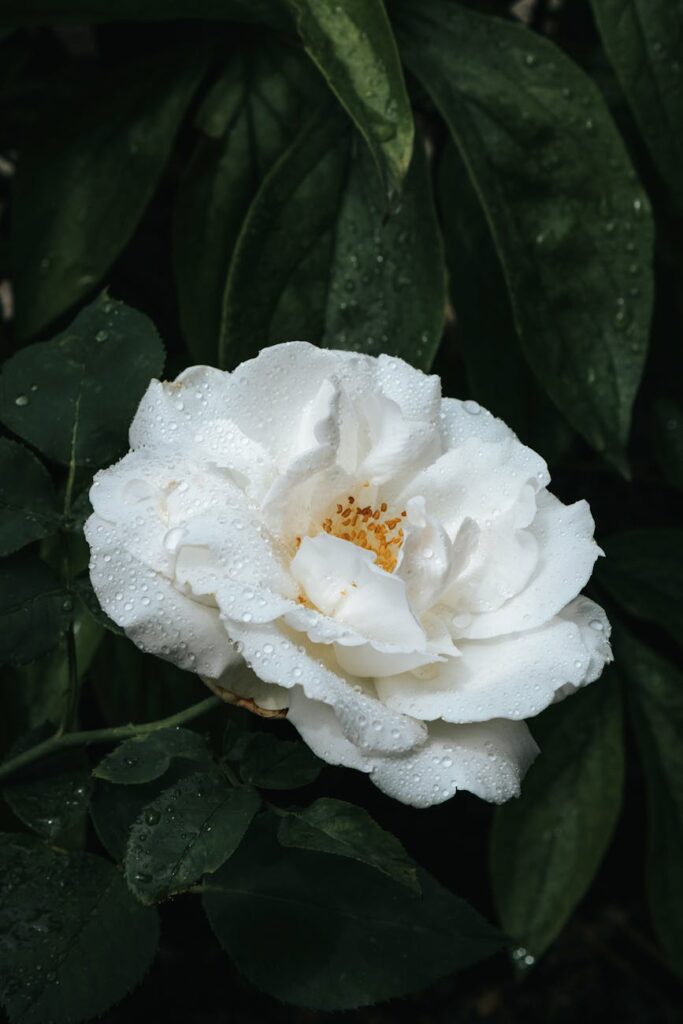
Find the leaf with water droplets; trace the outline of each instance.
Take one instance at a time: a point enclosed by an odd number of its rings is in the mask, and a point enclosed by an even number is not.
[[[539,956],[559,933],[596,874],[611,837],[621,806],[624,764],[621,699],[613,668],[600,679],[561,705],[552,706],[529,724],[542,752],[524,780],[521,796],[496,810],[491,847],[491,869],[496,903],[504,930],[533,957]]]
[[[382,0],[347,0],[343,3],[331,3],[327,0],[286,0],[296,19],[297,27],[307,52],[317,66],[367,142],[389,195],[399,191],[410,164],[414,137],[414,123],[394,35]]]
[[[259,796],[252,788],[232,786],[218,769],[195,772],[163,791],[141,811],[131,830],[125,855],[125,876],[131,891],[144,903],[152,903],[187,889],[204,875],[215,872],[237,849],[260,805]]]
[[[256,355],[263,346],[288,338],[302,338],[327,347],[377,354],[384,352],[400,356],[421,369],[428,369],[441,339],[445,300],[445,273],[442,248],[433,206],[423,140],[419,138],[403,189],[401,209],[386,221],[384,197],[362,140],[353,132],[342,112],[326,108],[314,116],[268,175],[249,210],[233,256],[224,301],[221,331],[221,363],[232,366]]]
[[[194,118],[199,137],[177,192],[174,220],[174,262],[182,327],[191,352],[195,360],[215,365],[223,297],[230,259],[246,211],[266,173],[292,140],[310,110],[313,98],[325,88],[303,54],[260,37],[257,45],[243,44],[231,59],[223,75],[215,82]]]
[[[82,822],[87,815],[92,783],[87,757],[84,748],[59,752],[23,770],[3,790],[3,797],[17,817],[45,839],[56,841]],[[54,734],[54,726],[47,725],[38,728],[22,738],[11,751],[8,757],[21,753]]]
[[[556,46],[521,25],[479,13],[446,0],[398,1],[399,37],[405,61],[427,89],[446,120],[485,209],[503,269],[523,350],[538,379],[569,422],[595,447],[622,469],[632,410],[648,347],[653,293],[653,226],[649,204],[603,99],[593,81]]]
[[[91,854],[59,852],[26,835],[0,835],[0,998],[12,1024],[65,1024],[101,1015],[134,988],[146,973],[157,950],[159,927],[155,910],[141,907],[129,893],[122,878],[111,864]]]
[[[199,733],[184,728],[167,728],[125,740],[101,761],[92,772],[97,778],[124,785],[146,783],[158,778],[166,772],[172,760],[179,758],[199,762],[208,762],[211,758],[211,753],[205,738]]]
[[[649,829],[647,872],[649,899],[656,932],[678,974],[683,978],[683,872],[681,860],[683,845],[683,747],[681,743],[683,732],[683,672],[620,628],[614,634],[616,662],[625,678],[630,716],[639,745],[647,785]]]
[[[56,531],[60,523],[60,514],[53,486],[49,476],[39,460],[24,446],[0,437],[0,555],[8,555],[29,543],[47,536]]]
[[[662,474],[677,489],[683,491],[683,408],[674,398],[662,397],[655,401],[653,413],[653,437],[654,447]]]
[[[397,838],[380,827],[363,808],[344,801],[322,797],[307,808],[291,812],[281,820],[278,832],[278,839],[284,846],[323,852],[351,858],[371,866],[396,881],[419,893],[420,889],[416,867]]]
[[[243,733],[226,753],[232,759],[237,761],[241,777],[246,782],[256,786],[268,789],[292,789],[307,785],[315,781],[324,765],[303,742],[283,740],[271,733],[258,731]]]
[[[225,951],[251,983],[283,1002],[326,1011],[351,1009],[416,991],[499,950],[503,937],[468,905],[441,886],[428,873],[420,871],[421,896],[354,859],[315,851],[281,847],[275,837],[277,819],[265,814],[256,820],[239,849],[218,872],[205,880],[203,904],[212,927]],[[264,956],[264,934],[278,955]]]
[[[504,420],[525,444],[538,451],[551,465],[566,452],[574,436],[567,423],[544,392],[523,355],[500,262],[481,203],[471,182],[465,164],[450,139],[439,162],[437,192],[443,219],[444,241],[449,274],[449,286],[455,313],[456,345],[462,355],[472,396],[487,409]]]
[[[99,73],[93,82],[78,82],[76,94],[67,98],[62,90],[56,90],[55,107],[48,110],[24,143],[14,182],[11,249],[13,262],[17,333],[29,339],[97,287],[133,233],[165,167],[178,127],[204,68],[205,52],[183,48],[182,53],[162,51],[160,55],[147,54],[139,62],[124,61],[113,72]],[[116,171],[125,166],[125,176]]]
[[[683,529],[657,527],[652,529],[633,529],[613,535],[602,542],[606,557],[595,565],[596,578],[628,613],[662,627],[679,643],[683,643]]]
[[[117,457],[126,446],[129,425],[135,410],[152,377],[160,375],[164,360],[163,346],[151,321],[143,314],[103,294],[84,309],[66,330],[53,339],[23,348],[6,362],[0,375],[0,418],[6,426],[52,459],[67,465],[71,463],[96,467]]]
[[[646,144],[679,209],[683,212],[683,137],[680,127],[683,121],[683,7],[678,0],[590,0],[602,42]]]
[[[73,600],[50,568],[36,557],[24,552],[0,560],[0,664],[22,664],[35,660],[53,648],[67,629],[72,616]]]

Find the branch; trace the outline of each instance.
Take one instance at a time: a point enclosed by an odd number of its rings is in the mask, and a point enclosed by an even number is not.
[[[221,705],[221,700],[215,696],[211,696],[198,703],[164,719],[137,725],[131,724],[95,730],[57,734],[5,762],[0,765],[0,782],[4,781],[18,771],[51,754],[75,747],[104,743],[116,742],[133,737],[146,735],[163,729],[178,726],[188,722]]]

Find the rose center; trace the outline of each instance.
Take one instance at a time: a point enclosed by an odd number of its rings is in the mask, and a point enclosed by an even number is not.
[[[402,527],[402,519],[406,517],[406,512],[402,511],[397,515],[389,515],[387,503],[383,502],[377,509],[370,505],[361,506],[354,496],[349,495],[345,504],[337,503],[334,512],[323,521],[322,530],[335,537],[352,542],[358,546],[374,553],[376,562],[385,571],[391,573],[396,568],[399,552],[404,540],[404,531]]]

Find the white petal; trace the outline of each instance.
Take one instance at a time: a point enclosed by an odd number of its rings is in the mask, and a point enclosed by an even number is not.
[[[601,552],[593,540],[594,524],[588,504],[583,500],[567,507],[545,490],[538,496],[539,510],[529,531],[538,541],[538,558],[535,570],[527,585],[514,597],[497,610],[476,616],[470,625],[462,631],[462,635],[471,638],[484,638],[536,628],[555,616],[578,594],[590,577],[595,560]]]
[[[215,368],[204,366],[194,366],[183,371],[174,382],[152,381],[141,401],[130,428],[129,436],[131,448],[136,449],[146,447],[151,448],[172,444],[190,444],[201,424],[229,416],[230,388],[230,375]]]
[[[442,601],[458,612],[466,611],[476,613],[496,610],[525,587],[537,566],[538,560],[538,543],[532,532],[527,529],[519,529],[515,526],[517,509],[513,508],[480,528],[467,564],[442,596]]]
[[[584,676],[578,687],[595,681],[601,674],[605,665],[613,660],[612,650],[609,642],[611,627],[604,610],[594,602],[583,595],[580,596],[560,612],[560,618],[575,623],[580,630],[582,639],[588,658]],[[557,690],[555,700],[560,700],[576,691],[577,685],[569,684]]]
[[[427,721],[438,719],[456,723],[483,722],[493,718],[522,719],[536,715],[554,700],[556,692],[566,684],[578,685],[585,679],[589,666],[589,656],[578,624],[563,618],[556,618],[538,630],[484,641],[459,640],[460,657],[440,664],[434,678],[418,680],[409,673],[376,681],[377,692],[386,703],[397,710]]]
[[[464,520],[454,543],[439,522],[426,514],[424,498],[412,498],[407,504],[406,537],[401,550],[401,557],[397,575],[405,581],[407,596],[411,607],[419,614],[425,612],[437,602],[452,580],[457,576],[466,557],[465,548],[469,548],[476,525],[469,519]]]
[[[310,483],[317,474],[334,466],[340,438],[339,410],[340,390],[330,380],[325,380],[311,401],[304,409],[296,435],[296,443],[281,471],[274,479],[262,502],[262,515],[272,530],[281,535],[294,532],[291,527],[298,507],[308,504],[302,492],[302,486]]]
[[[427,421],[434,424],[438,422],[441,405],[441,384],[438,376],[425,374],[399,358],[381,354],[375,363],[377,383],[382,394],[399,405],[405,417],[412,421]]]
[[[441,803],[450,798],[459,790],[466,790],[487,801],[499,804],[519,795],[521,780],[538,753],[538,748],[525,723],[493,719],[482,724],[454,725],[438,722],[430,725],[428,740],[422,747],[403,756],[375,758],[371,780],[386,794],[412,806],[422,808]]]
[[[329,764],[353,768],[368,773],[373,765],[369,756],[363,754],[343,733],[338,719],[330,705],[307,698],[301,687],[295,687],[290,693],[288,717],[306,743],[316,755]]]
[[[506,424],[474,401],[462,401],[451,398],[442,398],[439,413],[444,450],[457,447],[471,438],[488,443],[504,442],[517,436]]]
[[[311,602],[326,615],[335,618],[339,623],[349,625],[367,638],[397,645],[403,650],[426,651],[426,636],[409,605],[404,581],[397,576],[386,572],[376,565],[374,554],[352,543],[322,532],[315,537],[304,537],[291,566],[291,572]]]
[[[172,541],[175,554],[175,577],[180,585],[189,587],[196,596],[217,595],[221,587],[231,582],[243,588],[258,600],[257,592],[263,590],[290,599],[296,599],[297,590],[286,565],[286,553],[247,509],[226,506],[209,516],[200,515],[188,520],[180,527],[176,527],[172,538],[167,538],[167,545]]]
[[[517,526],[527,525],[523,518],[532,519],[535,506],[533,500],[529,511],[529,500],[539,488],[549,481],[546,465],[542,458],[511,436],[500,443],[483,442],[473,437],[467,438],[458,447],[448,451],[429,467],[417,474],[400,495],[399,502],[405,503],[413,496],[425,497],[428,513],[438,519],[452,536],[464,518],[468,517],[483,525],[521,502],[525,517],[517,519]]]
[[[144,651],[161,656],[182,668],[215,678],[238,659],[216,610],[184,596],[163,576],[144,565],[126,550],[122,532],[93,514],[85,524],[85,536],[91,548],[91,580],[100,603],[109,616],[122,627],[133,642]]]
[[[245,659],[263,681],[290,688],[300,684],[307,697],[331,705],[345,736],[362,750],[404,751],[422,743],[427,733],[424,724],[387,708],[373,696],[370,688],[363,689],[361,680],[348,678],[335,666],[333,652],[324,646],[308,648],[305,644],[297,643],[299,637],[275,623],[268,625],[248,625],[229,622],[230,635],[237,643]]]
[[[425,420],[411,421],[404,416],[401,407],[395,402],[381,395],[370,395],[358,403],[369,434],[369,449],[357,470],[358,478],[373,485],[380,485],[391,481],[392,489],[405,474],[414,473],[432,461],[441,453],[437,428]]]

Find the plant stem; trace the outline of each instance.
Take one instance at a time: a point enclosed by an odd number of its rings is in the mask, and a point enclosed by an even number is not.
[[[217,696],[212,696],[169,717],[151,722],[136,725],[130,724],[88,731],[65,733],[58,732],[53,736],[0,765],[0,781],[4,781],[19,770],[51,754],[74,747],[113,742],[147,734],[186,723],[221,705],[222,701]]]

